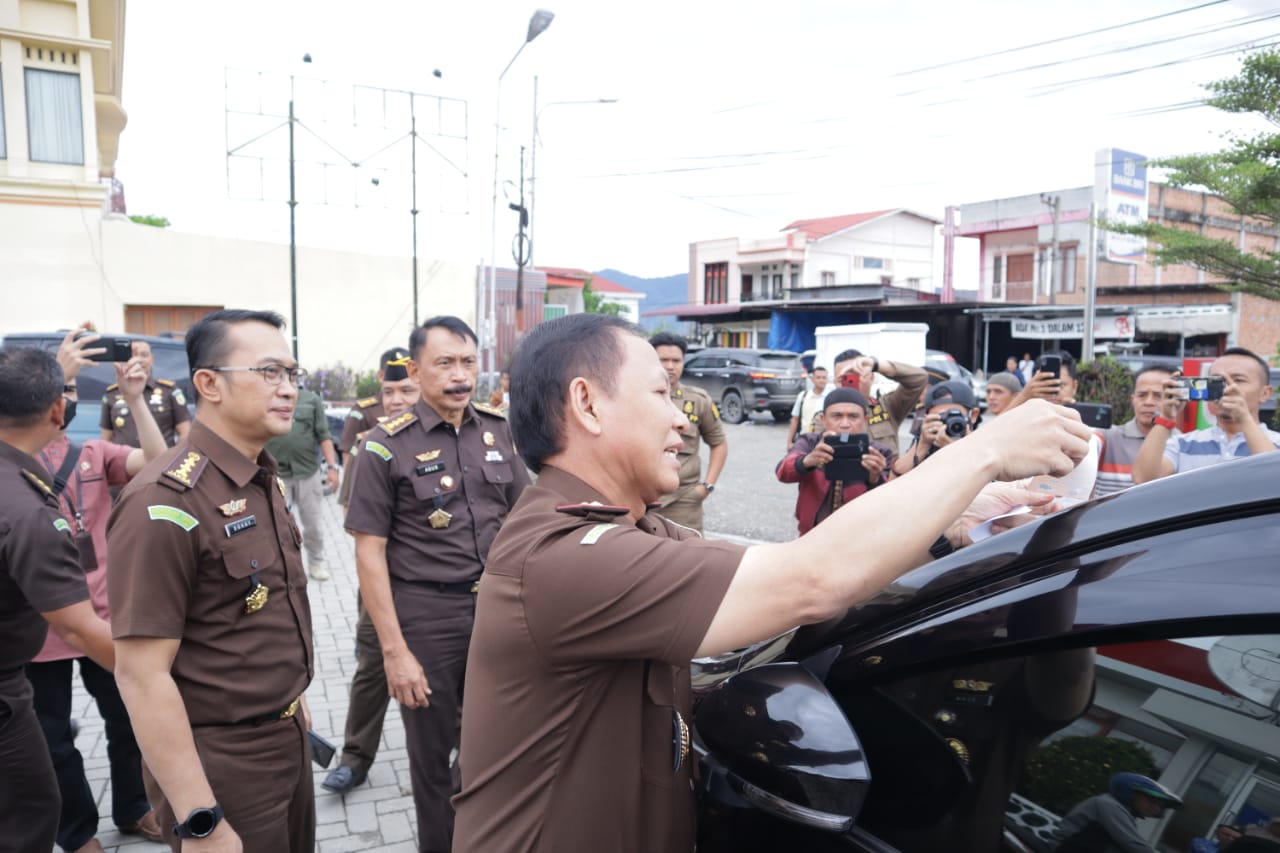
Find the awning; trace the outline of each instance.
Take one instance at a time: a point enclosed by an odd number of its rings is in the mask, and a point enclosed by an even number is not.
[[[1226,304],[1196,306],[1172,306],[1168,308],[1150,307],[1137,311],[1137,330],[1142,333],[1180,335],[1186,337],[1219,334],[1229,334],[1232,330],[1231,306]]]

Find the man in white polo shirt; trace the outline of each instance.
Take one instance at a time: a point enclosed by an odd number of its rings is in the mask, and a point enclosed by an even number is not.
[[[1230,348],[1211,365],[1209,376],[1224,378],[1226,384],[1222,398],[1208,403],[1209,411],[1218,419],[1215,426],[1175,436],[1169,435],[1175,426],[1174,418],[1182,401],[1178,394],[1180,386],[1174,377],[1166,381],[1161,416],[1157,417],[1134,462],[1132,474],[1135,483],[1142,483],[1180,472],[1208,466],[1232,459],[1280,449],[1280,434],[1266,427],[1260,420],[1260,407],[1272,394],[1267,363],[1252,351],[1242,348]]]

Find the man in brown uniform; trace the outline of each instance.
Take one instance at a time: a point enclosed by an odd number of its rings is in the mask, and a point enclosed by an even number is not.
[[[837,386],[855,387],[868,399],[870,406],[867,416],[868,432],[871,439],[889,447],[899,455],[899,428],[908,415],[915,411],[921,402],[922,394],[929,383],[929,378],[924,368],[864,355],[850,348],[837,355],[834,365]],[[898,387],[887,394],[872,396],[873,373],[898,381]]]
[[[118,660],[117,680],[145,760],[148,792],[171,848],[309,853],[314,849],[315,813],[303,692],[313,677],[312,628],[298,530],[291,519],[273,460],[263,449],[269,438],[290,432],[297,385],[302,379],[275,313],[223,309],[200,320],[188,333],[186,345],[199,398],[196,422],[185,441],[147,466],[124,491],[107,532],[112,561],[108,582]]]
[[[639,329],[615,317],[582,313],[544,323],[527,334],[512,363],[511,425],[523,459],[540,475],[537,485],[527,489],[493,544],[480,592],[466,681],[455,853],[525,851],[692,851],[694,836],[688,731],[691,657],[726,652],[806,623],[832,618],[926,560],[939,532],[957,526],[971,501],[993,479],[1069,470],[1086,452],[1089,433],[1073,412],[1039,401],[1036,410],[1005,418],[959,453],[948,447],[913,477],[880,486],[795,541],[749,548],[701,540],[693,532],[646,511],[648,504],[677,487],[684,415],[670,400],[668,377]],[[850,560],[847,543],[856,535],[860,558]],[[915,523],[904,526],[877,522],[907,516]],[[1001,486],[1015,501],[1029,492]]]
[[[144,365],[148,378],[144,393],[148,408],[159,426],[167,446],[173,446],[178,439],[185,438],[190,427],[191,418],[184,393],[173,381],[152,377],[154,359],[149,343],[135,340],[132,344],[132,354]],[[100,424],[101,439],[115,443],[136,447],[141,447],[135,420],[123,393],[116,383],[107,388],[102,401]]]
[[[670,381],[672,402],[681,410],[687,421],[683,431],[683,446],[679,454],[680,476],[678,490],[661,498],[660,512],[666,518],[701,533],[703,526],[702,504],[713,491],[728,456],[728,447],[718,409],[706,392],[698,388],[681,384],[687,343],[683,337],[662,331],[649,338]],[[701,475],[700,441],[705,441],[711,450],[706,477]]]
[[[355,536],[361,595],[373,621],[382,648],[388,691],[401,704],[418,822],[419,851],[449,852],[454,818],[449,798],[454,789],[448,757],[457,743],[458,712],[474,613],[476,586],[498,527],[530,479],[515,452],[504,416],[470,401],[478,374],[475,332],[455,316],[428,319],[410,338],[410,372],[419,382],[422,398],[409,412],[379,424],[364,442],[345,525]]]
[[[24,666],[40,651],[51,623],[65,640],[107,670],[115,666],[108,625],[94,612],[70,526],[61,518],[51,485],[54,478],[34,457],[65,428],[67,410],[63,374],[52,354],[37,349],[20,348],[0,351],[0,843],[5,849],[47,851],[53,847],[59,823],[60,796],[47,746],[33,708],[31,687],[24,674]]]
[[[356,631],[358,665],[352,679],[340,762],[321,783],[324,788],[344,795],[365,780],[377,754],[389,699],[381,649],[374,626],[362,597],[357,593],[358,619]],[[385,413],[381,420],[393,419],[408,411],[420,398],[419,385],[408,375],[406,350],[392,350],[385,354],[381,372],[380,407]],[[344,487],[353,480],[355,468],[360,458],[359,449],[370,431],[359,432],[348,455],[344,473]]]
[[[380,395],[359,399],[349,411],[344,423],[343,432],[337,448],[342,455],[343,471],[342,481],[338,493],[338,503],[345,508],[348,504],[353,478],[351,463],[359,438],[386,418],[385,405]],[[407,365],[410,359],[409,352],[403,348],[396,347],[384,352],[380,358],[376,375],[380,383],[386,380],[388,365],[392,365],[392,373],[399,381],[407,378]]]

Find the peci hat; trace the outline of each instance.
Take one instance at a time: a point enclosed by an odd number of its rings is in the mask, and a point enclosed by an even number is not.
[[[869,410],[869,405],[864,395],[856,389],[842,386],[829,391],[825,396],[822,405],[822,411],[834,404],[849,403],[855,404],[862,408],[865,415]]]
[[[930,388],[925,398],[924,406],[926,410],[943,403],[951,403],[969,409],[975,408],[977,404],[972,389],[966,382],[959,380],[949,380],[937,384]]]
[[[397,347],[384,352],[379,360],[379,370],[382,374],[383,381],[393,382],[408,378],[407,364],[411,357],[407,349]]]

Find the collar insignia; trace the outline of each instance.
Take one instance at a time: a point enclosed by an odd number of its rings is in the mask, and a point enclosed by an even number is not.
[[[233,517],[243,513],[247,507],[247,499],[241,498],[232,500],[219,506],[218,509],[225,517]]]
[[[572,504],[563,504],[556,506],[556,511],[580,517],[586,517],[593,514],[598,514],[608,516],[620,516],[631,512],[628,507],[606,505],[595,501]]]
[[[403,414],[393,419],[380,423],[379,428],[383,430],[388,436],[394,435],[401,431],[413,423],[417,421],[417,416],[411,411]]]
[[[189,488],[193,487],[209,460],[196,451],[189,451],[180,460],[176,460],[163,472],[163,476]]]

